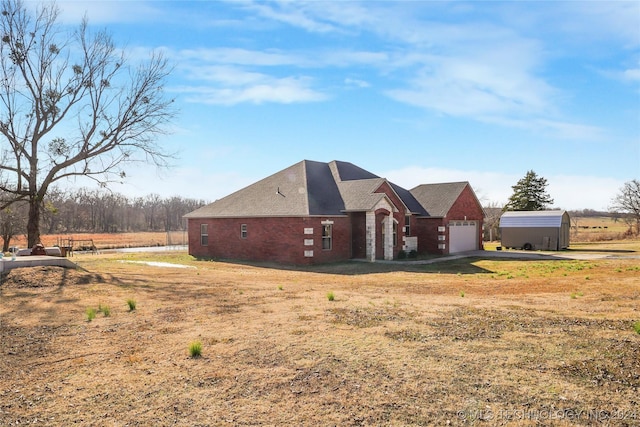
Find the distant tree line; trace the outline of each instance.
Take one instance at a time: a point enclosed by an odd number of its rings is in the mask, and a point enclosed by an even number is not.
[[[156,194],[132,198],[103,189],[81,189],[66,191],[59,189],[51,189],[42,203],[41,229],[43,234],[77,233],[86,232],[103,233],[161,231],[178,231],[186,229],[182,216],[204,205],[205,201],[176,196],[164,198]],[[7,251],[12,237],[27,233],[28,204],[15,203],[0,211],[0,236],[3,240],[3,251]]]

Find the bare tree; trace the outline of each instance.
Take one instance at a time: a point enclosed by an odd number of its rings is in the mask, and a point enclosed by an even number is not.
[[[164,132],[175,114],[170,101],[163,96],[163,84],[170,71],[167,60],[158,54],[152,54],[148,62],[139,66],[127,65],[127,59],[115,46],[110,35],[104,31],[90,33],[86,18],[74,32],[68,33],[57,23],[59,11],[54,3],[42,3],[33,15],[20,0],[2,0],[0,15],[0,150],[0,191],[11,196],[0,202],[1,209],[17,201],[25,201],[29,207],[27,222],[28,246],[39,243],[42,203],[51,185],[61,180],[81,176],[90,177],[103,186],[125,177],[124,167],[130,162],[141,161],[153,162],[156,166],[166,166],[170,156],[156,142],[156,137]]]
[[[633,223],[635,223],[635,233],[640,235],[640,180],[635,179],[625,183],[616,196],[612,199],[610,209],[612,212],[625,214],[625,218],[629,226],[631,232],[633,228]]]
[[[9,250],[11,239],[20,233],[24,228],[24,214],[23,216],[25,206],[21,206],[20,204],[14,204],[16,205],[0,210],[0,237],[3,241],[2,248],[2,252],[7,252]]]
[[[484,239],[488,241],[500,240],[500,230],[499,225],[501,216],[504,210],[504,206],[497,202],[490,202],[483,207],[484,213],[485,213],[484,226],[485,233],[484,234]]]

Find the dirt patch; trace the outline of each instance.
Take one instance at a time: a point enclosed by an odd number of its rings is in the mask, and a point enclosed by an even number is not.
[[[35,267],[15,268],[2,275],[0,282],[0,286],[4,289],[27,289],[50,288],[87,284],[92,282],[99,283],[105,283],[105,278],[100,274],[95,274],[78,269],[50,266],[37,266]]]
[[[76,256],[82,270],[47,267],[10,270],[0,287],[0,425],[166,425],[189,426],[240,425],[454,425],[639,425],[640,337],[632,328],[639,319],[640,287],[635,261],[605,260],[579,262],[468,260],[438,267],[395,267],[360,264],[325,266],[308,271],[195,260],[184,254]],[[170,262],[197,267],[186,269],[157,268],[145,263],[124,263],[120,260]],[[202,342],[202,357],[191,358],[187,349],[194,340]],[[89,321],[86,310],[110,307],[109,316],[102,311]],[[126,300],[135,299],[136,310],[130,310]],[[328,301],[327,292],[335,293],[335,301]]]

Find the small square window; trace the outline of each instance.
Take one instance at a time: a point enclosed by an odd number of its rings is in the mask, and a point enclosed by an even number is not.
[[[247,224],[241,224],[241,237],[242,239],[246,239],[247,237]]]

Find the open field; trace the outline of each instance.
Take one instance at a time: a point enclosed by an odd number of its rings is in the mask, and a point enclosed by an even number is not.
[[[586,242],[599,241],[616,240],[622,238],[628,230],[628,225],[622,220],[616,219],[609,217],[572,217],[571,226],[570,238],[572,242]]]
[[[41,237],[42,243],[46,246],[60,245],[60,243],[70,239],[75,239],[78,244],[88,245],[89,240],[93,242],[97,249],[125,248],[132,247],[143,247],[173,245],[186,245],[187,241],[186,233],[182,231],[173,231],[171,232],[147,232],[125,233],[72,233],[45,235]],[[26,235],[14,236],[11,242],[11,246],[16,246],[24,249],[27,245]]]
[[[0,287],[0,425],[107,425],[111,426],[322,425],[559,425],[640,425],[640,335],[633,328],[640,319],[640,260],[632,259],[533,261],[470,258],[424,265],[347,263],[300,270],[195,260],[185,254],[164,252],[159,254],[111,254],[75,256],[83,270],[65,270],[54,267],[11,270]],[[188,347],[197,340],[202,344],[202,357],[190,358]],[[89,322],[87,309],[100,309]],[[128,299],[136,300],[136,310],[129,311]]]

